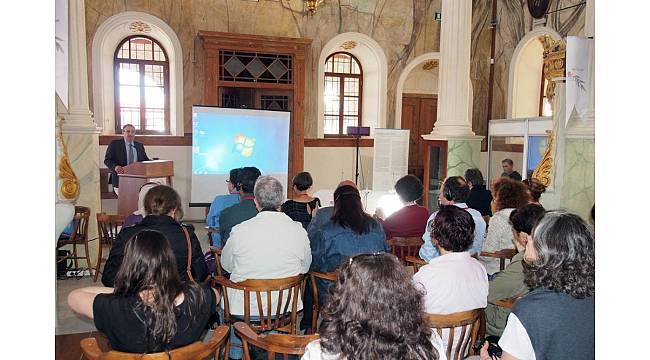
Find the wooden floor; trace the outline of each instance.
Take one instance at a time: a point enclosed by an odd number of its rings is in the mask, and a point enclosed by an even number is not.
[[[82,354],[80,346],[80,341],[85,338],[93,337],[96,338],[99,346],[103,351],[107,351],[110,349],[107,338],[101,333],[95,331],[87,332],[71,334],[59,335],[55,335],[55,360],[79,360],[82,358]]]

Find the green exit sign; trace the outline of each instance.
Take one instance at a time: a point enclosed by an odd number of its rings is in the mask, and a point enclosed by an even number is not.
[[[443,15],[439,12],[435,12],[434,15],[434,20],[441,21],[441,16]]]

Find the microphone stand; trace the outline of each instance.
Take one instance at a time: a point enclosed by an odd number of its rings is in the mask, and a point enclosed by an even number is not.
[[[360,136],[357,131],[357,134],[355,135],[356,143],[356,154],[355,177],[355,185],[359,186],[358,185],[359,169],[359,160]]]

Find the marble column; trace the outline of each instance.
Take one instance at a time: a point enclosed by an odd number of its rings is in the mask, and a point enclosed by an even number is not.
[[[101,211],[101,205],[99,183],[99,133],[101,129],[97,126],[89,109],[88,94],[87,61],[84,0],[69,0],[69,97],[68,110],[60,107],[56,116],[62,118],[61,128],[71,166],[80,183],[80,195],[74,204],[90,207],[91,213],[88,229],[89,240],[97,237],[96,213]],[[90,246],[91,259],[96,259],[96,251],[97,241],[91,241]],[[80,266],[87,267],[82,260]],[[59,202],[62,196],[58,196]]]
[[[447,170],[447,176],[464,175],[465,170],[473,167],[480,168],[480,146],[483,136],[476,136],[471,127],[472,101],[470,77],[470,56],[471,34],[472,0],[442,0],[442,18],[440,48],[439,88],[437,118],[431,133],[423,136],[424,140],[444,140],[448,141]]]
[[[470,75],[470,57],[472,6],[472,0],[442,0],[442,18],[440,48],[441,55],[439,73],[439,87],[437,120],[431,133],[433,137],[450,136],[457,136],[466,137],[475,135],[471,127],[471,112],[472,105]]]

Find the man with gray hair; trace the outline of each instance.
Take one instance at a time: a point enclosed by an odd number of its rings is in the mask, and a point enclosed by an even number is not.
[[[231,274],[230,281],[238,282],[250,279],[273,279],[284,278],[307,273],[310,267],[312,258],[309,240],[306,232],[300,223],[294,221],[287,215],[278,211],[284,199],[284,191],[281,183],[276,179],[270,176],[262,176],[257,179],[254,188],[254,201],[259,212],[256,216],[237,225],[232,228],[229,239],[222,250],[221,263],[223,268]],[[229,290],[229,307],[231,315],[244,315],[243,291]],[[251,316],[258,316],[257,300],[251,297]],[[241,349],[233,346],[230,353],[230,358],[241,358]],[[277,307],[277,293],[272,298],[272,309]],[[298,310],[302,309],[302,301],[298,299]],[[263,294],[262,302],[266,305],[266,299]],[[239,340],[231,337],[231,341],[235,342]]]

